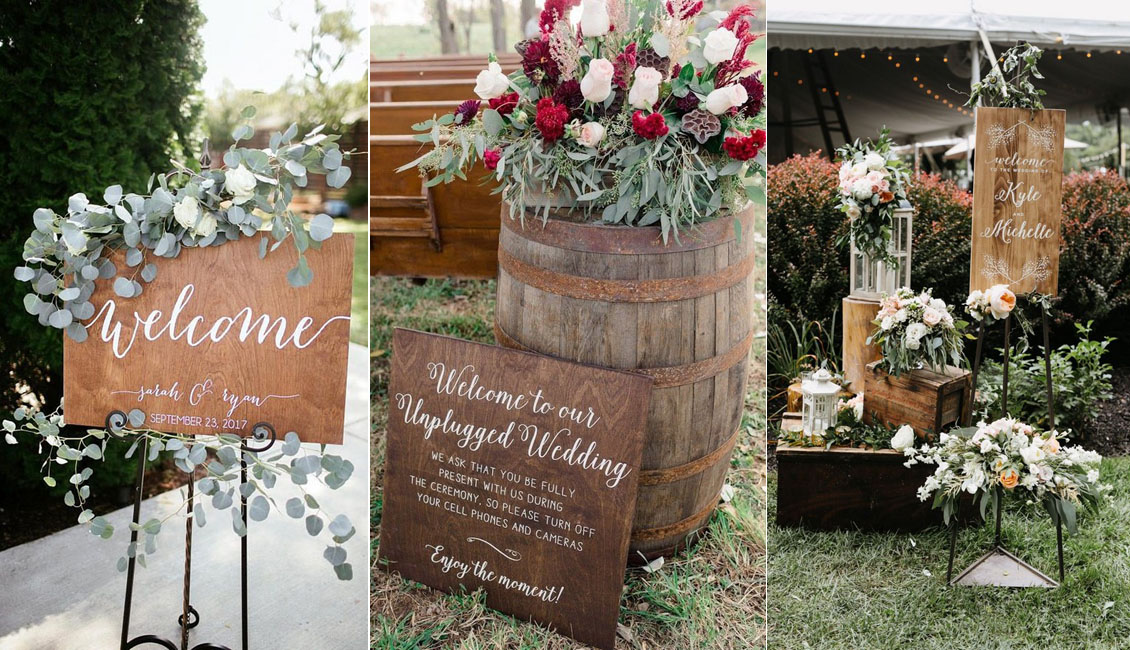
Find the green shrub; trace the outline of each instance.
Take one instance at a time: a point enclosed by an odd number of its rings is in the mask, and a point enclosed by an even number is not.
[[[939,298],[954,307],[959,317],[969,291],[969,270],[971,250],[971,225],[972,194],[961,189],[954,182],[943,180],[935,174],[918,174],[912,179],[908,199],[915,208],[912,249],[912,287],[917,290],[932,288],[934,297]]]
[[[0,22],[0,173],[0,395],[0,412],[11,412],[24,394],[51,410],[61,399],[62,335],[43,327],[23,309],[22,299],[27,287],[13,278],[11,269],[22,264],[23,242],[33,228],[31,218],[38,206],[64,210],[69,196],[80,191],[99,198],[108,185],[122,184],[126,191],[143,191],[151,173],[168,169],[170,157],[183,158],[197,143],[196,129],[202,106],[197,87],[204,73],[199,32],[204,20],[194,0],[117,0],[99,3],[95,12],[89,4],[67,0],[37,0],[33,2],[6,2]],[[10,484],[20,483],[17,474],[26,470],[27,453],[0,443],[0,472]]]
[[[1074,437],[1086,437],[1098,403],[1112,398],[1111,365],[1102,360],[1112,339],[1090,340],[1092,322],[1074,325],[1080,340],[1074,344],[1064,344],[1052,351],[1051,358],[1056,426],[1060,431],[1071,430]],[[1048,424],[1045,365],[1042,348],[1025,350],[1017,344],[1010,352],[1008,410],[1010,415],[1036,427],[1046,428]],[[978,375],[978,399],[976,405],[979,417],[990,420],[1000,417],[1001,390],[1003,383],[1003,363],[994,359],[985,359]]]
[[[838,313],[834,313],[826,322],[795,319],[781,313],[778,307],[770,305],[766,347],[767,366],[768,410],[770,417],[779,417],[787,406],[787,387],[805,370],[814,370],[824,366],[834,374],[839,374],[840,350],[836,341],[840,331]]]

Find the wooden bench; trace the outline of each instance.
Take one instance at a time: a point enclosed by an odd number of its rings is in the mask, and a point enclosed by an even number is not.
[[[444,101],[382,102],[371,102],[369,106],[370,122],[370,135],[410,135],[414,133],[411,128],[412,125],[444,114],[453,112],[461,102],[457,100]]]
[[[394,80],[374,81],[370,82],[370,101],[379,103],[400,102],[427,102],[463,100],[476,98],[474,91],[475,83],[474,79],[429,79],[427,80]]]

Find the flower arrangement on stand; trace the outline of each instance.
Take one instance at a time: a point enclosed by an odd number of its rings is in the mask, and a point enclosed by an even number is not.
[[[661,226],[663,238],[739,207],[763,191],[765,131],[764,86],[746,52],[758,36],[751,31],[752,6],[740,5],[728,14],[702,14],[702,0],[671,0],[661,3],[626,0],[585,0],[579,26],[570,25],[566,17],[575,0],[548,0],[540,18],[541,35],[518,44],[522,68],[507,77],[493,57],[475,81],[478,98],[465,101],[452,113],[415,125],[417,140],[435,147],[397,171],[414,168],[432,176],[429,185],[465,178],[465,171],[481,160],[496,182],[513,218],[523,219],[528,206],[540,212],[544,221],[555,207],[579,211],[584,219],[631,226]]]
[[[260,259],[289,241],[297,261],[286,277],[294,288],[308,286],[314,276],[304,256],[333,235],[333,219],[323,213],[307,220],[289,209],[296,188],[306,187],[309,175],[322,174],[330,187],[342,187],[350,177],[349,156],[338,144],[340,136],[324,133],[321,125],[299,138],[297,124],[272,135],[265,150],[237,146],[253,135],[254,106],[242,110],[243,121],[232,134],[234,142],[223,156],[224,166],[197,171],[181,163],[171,173],[152,176],[148,195],[125,193],[119,184],[106,188],[101,205],[80,194],[71,195],[63,215],[42,207],[33,214],[34,231],[24,244],[24,265],[14,269],[15,279],[31,285],[23,305],[43,326],[59,329],[81,344],[88,336],[83,322],[96,314],[91,300],[97,281],[110,282],[117,297],[127,300],[141,295],[144,286],[156,278],[160,259],[175,258],[187,249],[221,245],[241,238],[258,237]],[[158,551],[158,536],[167,521],[181,512],[201,528],[206,522],[202,503],[207,497],[218,510],[230,509],[234,533],[246,536],[237,489],[247,498],[250,520],[263,521],[274,510],[303,521],[308,535],[327,538],[324,556],[340,580],[353,579],[344,545],[357,531],[346,514],[331,515],[303,486],[317,481],[336,491],[352,477],[353,463],[321,447],[303,448],[296,432],[287,432],[270,453],[247,453],[266,440],[227,434],[196,436],[169,433],[145,428],[145,414],[137,408],[99,427],[68,427],[62,404],[54,410],[22,407],[0,422],[7,445],[26,444],[44,456],[40,469],[47,487],[69,486],[63,501],[78,510],[77,521],[100,539],[112,539],[115,527],[88,507],[95,464],[105,459],[110,439],[132,439],[126,459],[147,448],[150,462],[166,451],[178,470],[197,483],[195,493],[161,519],[155,517],[138,524],[139,542],[122,550],[144,567],[145,557]],[[303,496],[276,503],[271,491],[281,477],[296,486]],[[243,461],[248,467],[247,487],[240,487],[240,472]],[[124,266],[119,269],[110,256],[120,253]],[[127,556],[119,557],[118,570],[126,571]]]
[[[1016,305],[1016,296],[1005,283],[991,286],[987,291],[975,290],[970,293],[966,301],[966,310],[970,317],[977,321],[988,324],[998,320],[1004,320],[1012,313]]]
[[[885,295],[881,298],[879,311],[873,323],[876,327],[866,343],[879,345],[882,355],[881,368],[896,377],[912,370],[927,368],[942,373],[948,365],[960,366],[963,358],[963,333],[968,323],[954,318],[950,307],[943,300],[932,297],[930,289],[917,293],[901,287],[894,295]]]
[[[975,427],[960,428],[941,435],[937,445],[904,448],[908,467],[918,463],[936,465],[935,472],[917,492],[922,502],[933,498],[933,507],[943,509],[945,520],[948,524],[963,493],[971,495],[980,502],[980,512],[984,518],[991,512],[995,515],[1003,495],[1019,495],[1030,504],[1041,503],[1056,523],[1062,522],[1071,533],[1077,532],[1077,512],[1080,507],[1097,510],[1108,487],[1100,482],[1099,466],[1102,458],[1098,453],[1075,446],[1061,447],[1057,431],[1039,431],[1022,422],[1006,417],[990,423],[982,422]]]
[[[907,197],[909,173],[905,165],[891,151],[892,144],[888,129],[884,128],[878,140],[863,142],[858,139],[837,149],[837,157],[841,164],[839,172],[840,210],[850,219],[847,237],[862,253],[874,260],[890,264],[896,261],[889,249],[894,221],[894,212]]]

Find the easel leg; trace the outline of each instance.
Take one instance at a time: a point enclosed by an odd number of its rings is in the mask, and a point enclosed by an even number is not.
[[[1049,430],[1055,430],[1054,398],[1050,350],[1050,330],[1048,310],[1045,305],[1042,309],[1043,336],[1044,346],[1045,372],[1047,401],[1048,409],[1048,426]]]
[[[143,495],[144,478],[145,466],[148,454],[148,440],[143,437],[138,450],[138,467],[134,490],[133,514],[130,540],[132,548],[136,548],[138,537],[137,527],[140,523],[140,512]],[[120,648],[126,650],[129,642],[129,632],[136,562],[136,556],[130,556],[128,560],[126,587]]]
[[[247,465],[246,458],[241,455],[241,487],[240,492],[242,521],[244,526],[244,534],[241,539],[241,602],[242,632],[242,650],[248,650],[248,623],[249,619],[248,612],[248,517],[247,500],[243,488],[247,483]],[[243,454],[250,453],[246,448],[241,450]]]
[[[976,399],[977,385],[977,380],[983,352],[983,344],[985,336],[986,324],[982,319],[979,324],[977,341],[975,355],[972,363],[970,400],[970,404],[966,408],[966,416],[964,419],[963,426],[970,426],[973,414],[973,403]]]
[[[946,577],[946,584],[950,586],[951,582],[956,549],[956,542],[958,530],[958,517],[960,510],[960,500],[955,505],[954,516],[950,523],[950,541],[949,556]]]
[[[186,506],[189,515],[186,519],[185,542],[185,558],[182,608],[182,614],[178,622],[181,628],[181,650],[188,650],[189,631],[195,624],[198,617],[190,602],[191,594],[191,573],[193,518],[191,517],[194,501],[194,477],[190,475],[188,485],[188,498]]]
[[[1011,315],[1005,318],[1004,325],[1003,372],[1003,377],[1001,399],[1001,418],[1008,416],[1008,387],[1010,360],[1010,350],[1011,346],[1010,331]]]

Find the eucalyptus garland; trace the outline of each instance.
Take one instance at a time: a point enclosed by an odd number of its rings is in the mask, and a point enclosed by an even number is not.
[[[106,189],[99,205],[80,193],[70,197],[65,215],[43,207],[33,213],[35,230],[23,246],[24,266],[16,267],[14,277],[32,287],[24,299],[25,308],[44,325],[60,329],[79,343],[88,337],[82,322],[95,315],[91,298],[97,281],[111,282],[115,293],[126,300],[137,296],[158,276],[158,258],[175,258],[185,249],[219,245],[242,238],[258,236],[260,259],[290,240],[297,253],[296,265],[286,275],[293,287],[307,286],[314,277],[304,255],[332,236],[333,219],[322,213],[307,221],[289,209],[296,188],[306,187],[310,174],[325,174],[327,186],[341,188],[350,177],[349,152],[341,151],[338,135],[325,134],[321,125],[298,139],[298,125],[272,134],[265,150],[237,146],[253,135],[254,106],[241,112],[244,122],[234,129],[232,146],[223,154],[223,167],[209,170],[206,153],[199,172],[176,162],[172,172],[151,177],[147,195],[125,193],[119,184]],[[357,530],[345,514],[330,516],[304,486],[315,480],[334,490],[348,482],[355,468],[349,460],[326,452],[326,447],[303,448],[296,433],[288,432],[279,445],[254,446],[254,440],[231,434],[192,436],[144,429],[145,414],[138,409],[109,418],[104,428],[67,427],[62,406],[50,413],[23,406],[2,423],[5,442],[14,445],[29,436],[44,459],[40,469],[47,487],[67,486],[64,502],[80,511],[76,521],[104,540],[113,538],[114,526],[87,507],[95,463],[104,460],[109,439],[133,439],[126,458],[144,448],[148,457],[138,462],[154,461],[164,452],[196,488],[183,491],[184,501],[164,517],[129,525],[140,541],[129,544],[117,567],[124,571],[130,557],[145,567],[145,557],[157,551],[157,537],[167,520],[183,513],[201,527],[206,523],[203,500],[208,498],[217,510],[231,510],[233,531],[240,536],[248,534],[239,507],[232,507],[241,497],[247,501],[249,520],[262,521],[275,509],[304,522],[308,535],[329,537],[323,555],[341,580],[353,579],[344,544]],[[290,481],[302,493],[280,505],[269,493],[280,477]],[[117,268],[113,256],[120,255],[125,267]],[[248,481],[240,483],[245,466]]]
[[[332,235],[333,219],[322,213],[307,222],[288,208],[296,188],[306,187],[309,174],[324,174],[329,187],[341,188],[350,177],[349,155],[336,143],[340,136],[323,133],[320,125],[297,141],[297,125],[293,124],[284,132],[271,134],[268,149],[238,148],[239,141],[249,139],[255,132],[248,121],[256,114],[250,105],[241,112],[245,122],[234,129],[232,146],[223,156],[224,167],[197,172],[179,163],[172,172],[151,177],[147,195],[124,193],[120,184],[106,188],[102,204],[93,203],[81,192],[70,197],[65,215],[39,207],[33,215],[35,229],[23,247],[24,266],[15,268],[15,279],[29,283],[31,291],[23,297],[25,309],[43,325],[65,330],[72,339],[83,342],[88,334],[80,322],[94,316],[94,307],[89,301],[98,280],[113,281],[113,291],[122,298],[137,297],[158,274],[157,258],[176,258],[184,248],[215,246],[244,237],[260,236],[259,258],[290,240],[297,251],[297,265],[286,274],[292,287],[308,286],[313,276],[304,254]],[[109,256],[116,251],[123,254],[126,268],[119,270]]]

